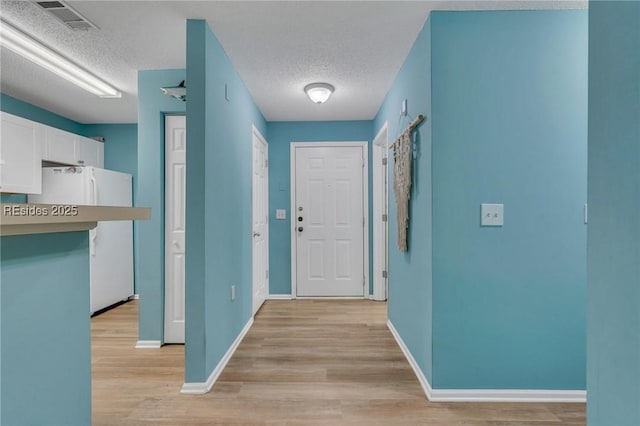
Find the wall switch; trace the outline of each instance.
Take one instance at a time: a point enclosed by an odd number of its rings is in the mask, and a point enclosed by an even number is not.
[[[281,220],[286,219],[286,210],[284,209],[276,209],[276,219]]]
[[[235,285],[231,285],[231,300],[233,301],[235,300],[236,292]]]
[[[504,204],[481,204],[481,226],[503,226],[504,222]]]
[[[401,108],[401,114],[402,116],[406,116],[407,114],[407,99],[405,99],[402,101]]]

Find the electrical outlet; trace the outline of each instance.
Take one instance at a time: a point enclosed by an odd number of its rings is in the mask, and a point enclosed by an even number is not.
[[[236,289],[235,285],[231,285],[231,300],[234,301],[235,299],[236,293]]]

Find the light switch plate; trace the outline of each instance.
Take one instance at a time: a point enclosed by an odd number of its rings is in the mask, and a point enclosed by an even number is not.
[[[283,220],[281,219],[286,219],[286,210],[284,209],[276,209],[276,219]]]
[[[503,226],[504,222],[504,204],[481,204],[481,226]]]

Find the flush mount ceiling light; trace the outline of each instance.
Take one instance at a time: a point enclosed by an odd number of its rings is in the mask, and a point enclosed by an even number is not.
[[[318,103],[322,103],[326,102],[334,91],[335,87],[327,83],[313,83],[305,86],[304,90],[308,96],[313,102]]]
[[[8,23],[4,20],[0,20],[0,45],[7,48],[78,86],[87,91],[103,98],[121,98],[121,92],[85,70],[53,50],[32,38]]]

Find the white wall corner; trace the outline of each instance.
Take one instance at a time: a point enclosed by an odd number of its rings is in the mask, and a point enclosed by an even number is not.
[[[136,349],[158,349],[162,346],[160,340],[138,340],[135,346]]]
[[[217,380],[228,363],[243,339],[250,329],[255,319],[251,317],[229,348],[225,354],[205,382],[187,382],[183,384],[181,391],[184,394],[205,394],[210,391]]]
[[[586,403],[586,390],[531,390],[509,389],[500,390],[484,389],[432,389],[429,382],[395,328],[389,319],[387,325],[395,339],[408,361],[417,377],[428,400],[434,402],[523,402],[546,403]]]
[[[429,382],[416,361],[412,355],[410,351],[403,341],[401,337],[393,325],[390,319],[387,320],[387,325],[392,334],[413,370],[428,400],[432,401],[432,393],[433,391]]]
[[[269,300],[292,300],[292,298],[293,298],[291,294],[269,294],[268,299]]]

